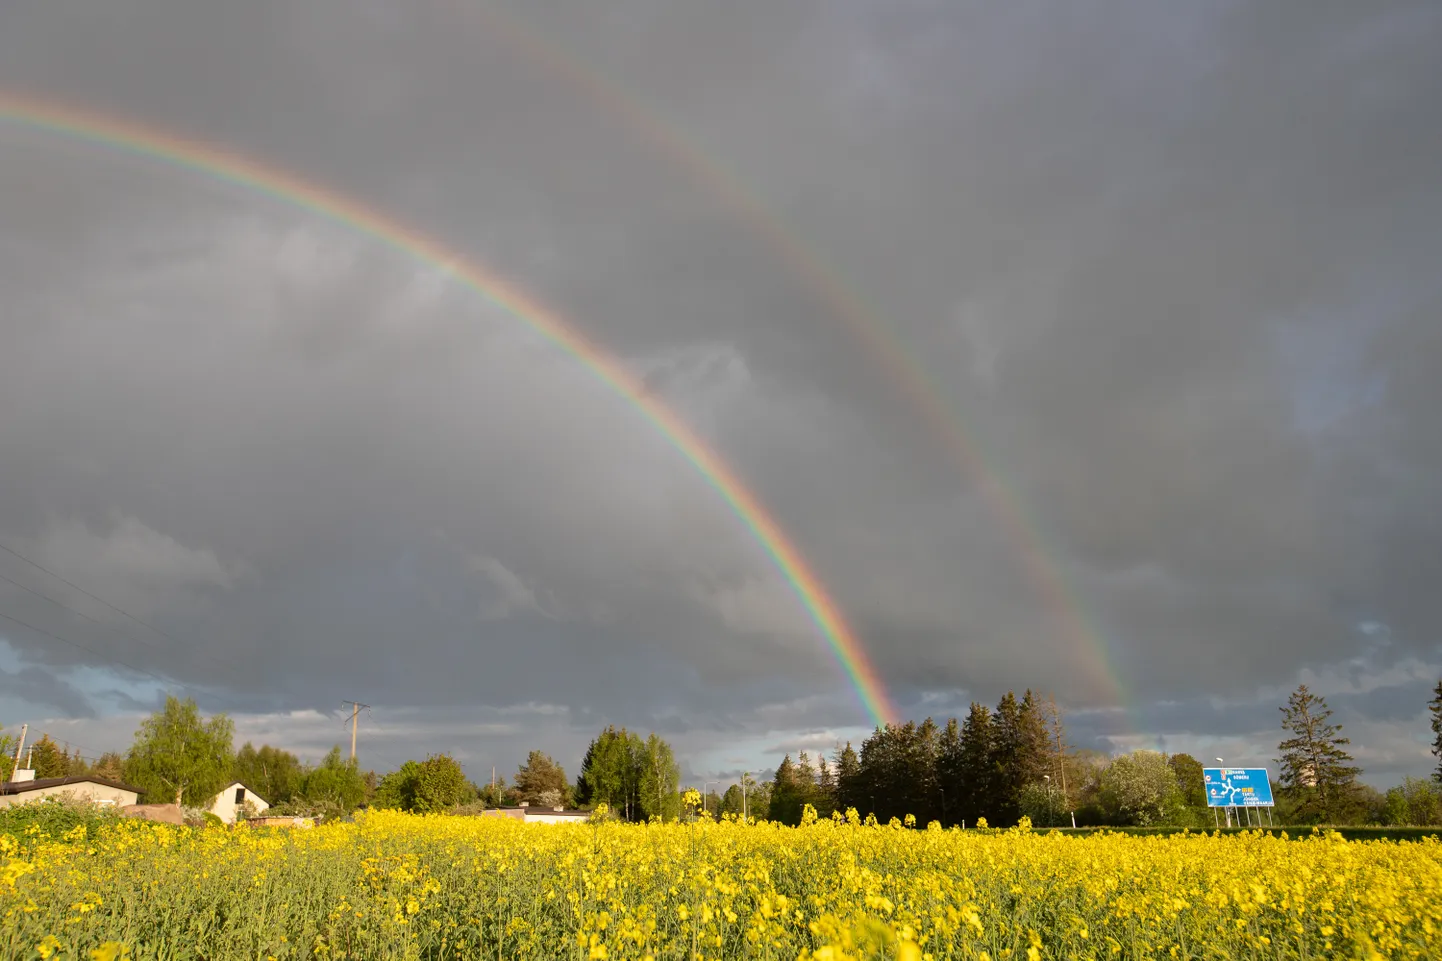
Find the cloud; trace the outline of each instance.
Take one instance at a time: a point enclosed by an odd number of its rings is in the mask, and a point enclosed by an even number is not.
[[[704,7],[422,3],[408,12],[266,2],[210,9],[177,0],[57,0],[10,9],[0,41],[0,90],[73,102],[195,137],[354,197],[539,299],[634,374],[751,488],[845,614],[908,717],[1029,687],[1056,692],[1086,744],[1228,739],[1231,753],[1266,755],[1277,699],[1301,678],[1336,676],[1337,712],[1366,732],[1370,762],[1391,775],[1415,764],[1417,674],[1440,659],[1437,389],[1442,146],[1436,136],[1438,10],[1429,2],[1177,8],[1124,2],[1107,17],[1066,5],[734,3]],[[350,697],[416,721],[392,749],[424,754],[427,736],[483,755],[549,742],[568,752],[604,722],[668,729],[717,770],[820,731],[864,731],[871,721],[764,545],[655,423],[496,299],[391,245],[279,197],[95,144],[5,122],[0,170],[0,537],[164,632],[155,635],[11,557],[0,572],[51,599],[0,582],[0,610],[97,653],[3,622],[22,669],[72,683],[98,711],[132,711],[105,690],[148,704],[156,673],[284,733]],[[567,718],[502,733],[493,712],[524,703],[564,705]],[[1369,619],[1390,629],[1385,647],[1356,629]]]

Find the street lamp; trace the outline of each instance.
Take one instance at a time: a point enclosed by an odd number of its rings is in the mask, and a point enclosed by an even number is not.
[[[1232,825],[1232,816],[1231,807],[1226,808],[1227,825],[1230,829]],[[1224,766],[1224,759],[1220,757],[1216,757],[1215,759],[1219,765]],[[1215,811],[1214,813],[1214,821],[1215,819]]]

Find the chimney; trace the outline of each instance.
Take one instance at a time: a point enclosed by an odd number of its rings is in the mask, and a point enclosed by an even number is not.
[[[35,771],[32,769],[14,769],[12,776],[12,783],[27,782],[35,781]]]

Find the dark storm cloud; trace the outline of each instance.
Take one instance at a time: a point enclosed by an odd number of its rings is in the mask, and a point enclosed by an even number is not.
[[[9,4],[0,18],[0,89],[91,105],[201,137],[351,193],[486,262],[562,310],[715,444],[772,509],[837,597],[904,711],[919,716],[1031,686],[1079,709],[1126,699],[1153,736],[1263,737],[1265,712],[1226,708],[1367,653],[1362,680],[1439,659],[1442,435],[1437,426],[1442,78],[1433,64],[1442,26],[1435,4],[1013,5],[911,3],[613,4],[198,4],[173,0]],[[466,731],[467,716],[516,702],[567,706],[544,730],[567,750],[602,722],[656,727],[698,747],[725,736],[762,750],[867,721],[805,611],[709,487],[631,411],[509,317],[430,269],[276,200],[33,130],[0,126],[0,450],[0,538],[164,632],[95,624],[18,590],[0,594],[6,612],[274,719],[350,696],[420,713],[413,732]],[[973,445],[970,459],[943,449],[900,381],[833,314],[844,298],[920,366]],[[1405,741],[1414,680],[1392,694],[1340,694],[1338,709]],[[17,629],[4,633],[25,666],[64,683],[92,657]],[[773,224],[731,206],[668,139],[679,136],[751,193]],[[1001,517],[959,464],[982,462],[1017,499],[1023,530]],[[15,562],[4,571],[109,624],[118,616]],[[548,55],[597,71],[651,117],[606,106],[614,94],[545,63]],[[821,290],[794,269],[799,245],[850,288]],[[1077,715],[1087,741],[1106,739],[1116,715]],[[1356,629],[1366,619],[1391,627],[1390,644],[1374,651]],[[1037,581],[1048,564],[1068,591]]]

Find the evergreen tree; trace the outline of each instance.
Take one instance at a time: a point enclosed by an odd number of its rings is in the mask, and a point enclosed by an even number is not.
[[[118,752],[104,752],[91,768],[90,773],[98,777],[114,781],[123,781],[124,775],[123,769],[124,759]]]
[[[789,825],[796,825],[800,823],[803,804],[806,803],[802,796],[798,780],[796,766],[788,753],[776,770],[771,783],[767,816],[769,820]]]
[[[70,756],[47,733],[27,749],[28,764],[35,773],[35,779],[62,778],[72,774]]]
[[[544,752],[534,750],[529,753],[527,762],[520,766],[514,778],[514,786],[519,799],[532,805],[540,805],[550,799],[555,804],[564,805],[569,798],[569,785],[563,768]]]
[[[818,768],[813,805],[821,816],[829,816],[837,807],[836,778],[832,767],[823,755],[818,757]]]
[[[1020,706],[1018,751],[1017,762],[1017,780],[1021,787],[1039,784],[1048,776],[1056,778],[1059,773],[1055,764],[1057,753],[1053,748],[1049,725],[1049,706],[1034,695],[1031,690],[1026,690]]]
[[[902,747],[905,779],[900,807],[902,818],[907,814],[914,815],[917,824],[923,827],[940,816],[940,787],[937,777],[937,765],[939,730],[933,719],[928,717],[919,725],[908,725]]]
[[[992,714],[984,704],[973,702],[961,732],[961,746],[958,776],[959,784],[959,802],[955,820],[974,825],[981,816],[1000,823],[1002,813],[996,801],[993,785],[997,783],[994,767],[995,741]]]
[[[991,797],[995,814],[992,825],[1011,825],[1019,819],[1021,793],[1027,782],[1024,773],[1026,735],[1024,731],[1021,706],[1013,692],[1008,691],[1000,700],[992,718]]]
[[[1431,717],[1431,726],[1434,737],[1432,752],[1438,759],[1438,764],[1432,775],[1434,781],[1442,783],[1442,679],[1439,680],[1434,692],[1434,697],[1428,704]]]
[[[1341,726],[1328,722],[1332,712],[1321,697],[1313,695],[1303,683],[1290,697],[1288,704],[1280,709],[1283,714],[1282,726],[1294,735],[1279,744],[1281,788],[1297,806],[1297,814],[1303,818],[1339,819],[1353,791],[1360,769],[1352,764],[1352,757],[1344,750],[1350,739],[1340,736]]]
[[[860,794],[860,759],[848,740],[844,747],[836,757],[836,808],[844,813],[849,808],[861,809]]]
[[[960,726],[956,718],[950,718],[938,737],[935,766],[935,781],[939,795],[940,821],[946,827],[958,824],[961,807],[964,803],[964,777],[963,744]]]
[[[813,803],[813,807],[816,798],[817,782],[816,770],[812,767],[811,760],[808,752],[804,750],[799,752],[794,772],[797,789],[802,804]]]

